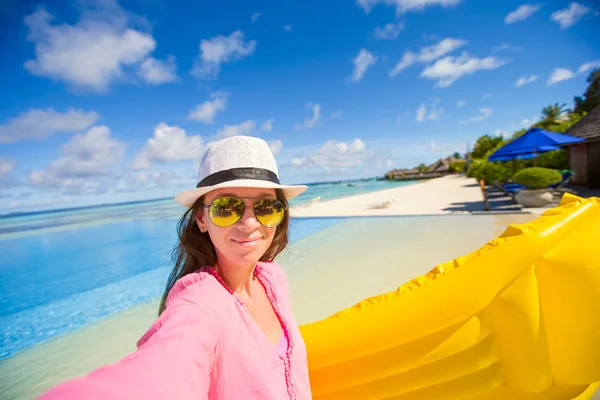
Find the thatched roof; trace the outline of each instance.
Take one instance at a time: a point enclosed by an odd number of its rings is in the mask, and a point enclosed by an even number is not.
[[[456,161],[457,160],[453,157],[446,157],[448,158],[441,159],[434,163],[428,166],[427,169],[428,172],[448,172],[449,170],[450,164]]]
[[[567,128],[566,134],[575,136],[589,140],[600,140],[600,106],[597,106],[579,121],[568,129]]]

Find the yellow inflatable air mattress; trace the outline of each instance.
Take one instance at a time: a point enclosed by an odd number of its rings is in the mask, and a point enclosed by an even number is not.
[[[399,287],[396,291],[370,298],[321,321],[301,326],[301,332],[308,348],[309,370],[314,400],[389,399],[403,400],[468,399],[509,399],[514,400],[547,399],[590,399],[600,383],[600,198],[583,199],[566,193],[558,207],[549,210],[531,223],[511,226],[498,238],[468,255],[437,266],[428,273]]]

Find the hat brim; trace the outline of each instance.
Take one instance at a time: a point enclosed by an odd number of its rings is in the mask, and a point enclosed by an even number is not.
[[[243,179],[224,182],[216,185],[187,190],[177,194],[174,198],[176,202],[187,207],[192,207],[198,198],[207,193],[213,190],[230,187],[233,188],[245,187],[258,188],[281,189],[283,192],[287,200],[289,200],[304,192],[308,187],[304,185],[282,185],[275,183],[261,180]]]

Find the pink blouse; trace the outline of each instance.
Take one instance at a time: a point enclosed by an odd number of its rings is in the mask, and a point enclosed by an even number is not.
[[[166,309],[138,342],[138,349],[115,364],[104,366],[83,377],[70,380],[58,385],[39,398],[45,400],[84,398],[88,400],[113,399],[162,399],[197,400],[243,399],[247,400],[282,399],[299,400],[312,399],[308,371],[306,349],[290,306],[287,278],[282,268],[276,263],[260,263],[256,267],[256,275],[263,285],[285,332],[275,347],[248,313],[241,298],[230,291],[212,269],[204,268],[177,281],[168,295]]]

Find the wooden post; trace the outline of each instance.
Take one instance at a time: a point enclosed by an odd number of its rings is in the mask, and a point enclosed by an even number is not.
[[[485,191],[485,184],[484,180],[480,180],[479,182],[482,193],[484,205],[485,205],[485,209],[486,211],[490,211],[491,209],[491,207],[488,201],[486,189]]]

